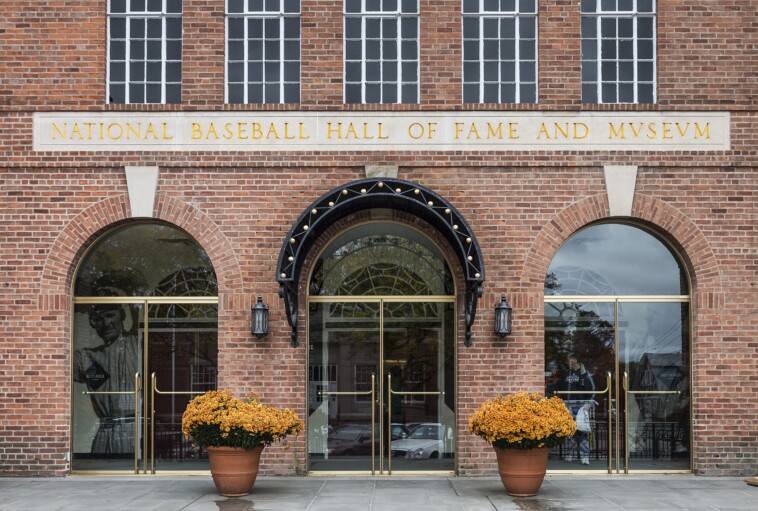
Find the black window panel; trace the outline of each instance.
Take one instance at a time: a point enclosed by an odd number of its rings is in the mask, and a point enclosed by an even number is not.
[[[464,41],[463,46],[463,56],[464,60],[478,60],[479,56],[479,45],[478,41]]]
[[[272,12],[278,12],[280,9],[280,0],[265,0],[265,11]]]
[[[126,39],[126,20],[123,18],[110,18],[110,35],[111,39]]]
[[[132,18],[130,23],[129,34],[130,38],[137,39],[145,37],[146,31],[145,25],[147,20],[139,18]]]
[[[110,0],[110,13],[126,13],[126,0]]]
[[[616,18],[601,18],[601,38],[616,38],[616,33],[617,27]]]
[[[182,66],[181,62],[167,62],[166,65],[166,82],[181,82],[181,74]]]
[[[228,35],[227,33],[229,39],[244,39],[244,18],[229,18],[228,21]]]
[[[264,65],[265,77],[264,75],[265,81],[278,80],[280,75],[280,62],[266,62]]]
[[[181,51],[182,45],[181,41],[170,40],[166,42],[166,58],[169,60],[180,60],[182,55]]]
[[[300,91],[299,84],[284,84],[284,103],[300,103]]]
[[[519,54],[521,59],[532,60],[536,58],[535,51],[535,40],[521,40],[519,43]]]
[[[367,61],[365,65],[366,73],[365,79],[368,81],[375,81],[377,82],[381,80],[381,66],[380,62],[376,61]]]
[[[418,13],[418,4],[417,0],[401,0],[401,12],[406,13]]]
[[[366,37],[368,38],[379,39],[381,32],[381,20],[377,18],[369,18],[365,20],[365,27]]]
[[[177,39],[181,38],[182,34],[182,22],[181,18],[166,18],[166,37],[169,39]]]
[[[520,37],[526,39],[534,39],[536,36],[536,18],[521,18],[519,25],[519,29]]]
[[[463,12],[468,13],[479,13],[479,0],[463,0]]]
[[[500,48],[500,58],[506,60],[511,60],[516,58],[516,41],[512,39],[508,39],[504,40],[501,40],[499,44]]]
[[[522,62],[520,65],[520,78],[522,82],[536,82],[536,64],[533,62]]]
[[[640,62],[638,65],[638,80],[644,82],[652,82],[654,73],[654,62]]]
[[[584,38],[595,38],[597,35],[597,25],[596,18],[592,17],[583,17],[581,20],[581,36]]]
[[[144,85],[139,83],[129,83],[129,92],[130,102],[135,103],[144,103]]]
[[[402,84],[402,103],[410,104],[414,104],[418,102],[418,88],[416,84]]]
[[[147,60],[160,60],[162,55],[162,43],[160,40],[156,41],[151,40],[147,42]]]
[[[601,40],[601,59],[606,60],[617,59],[616,42],[615,38],[610,40]]]
[[[377,83],[366,83],[365,86],[365,103],[381,103],[381,85]]]
[[[499,103],[499,84],[491,84],[485,83],[483,88],[484,90],[484,95],[483,99],[484,103]]]
[[[110,44],[110,60],[124,60],[126,55],[126,45],[124,41],[112,41]]]
[[[161,62],[147,62],[147,75],[146,79],[150,82],[160,82],[162,79],[162,66]]]
[[[230,84],[228,87],[228,103],[244,103],[244,85],[240,84]]]
[[[248,82],[263,82],[263,62],[249,62],[248,65]]]
[[[345,65],[345,76],[347,82],[358,82],[361,80],[361,76],[362,64],[359,62],[347,62]]]
[[[536,103],[536,89],[535,85],[531,84],[520,84],[520,103]]]
[[[397,96],[397,83],[384,83],[382,86],[382,94],[384,103],[396,103],[398,99]]]
[[[284,0],[284,12],[289,13],[300,13],[300,0]]]
[[[361,92],[361,88],[360,84],[352,84],[348,83],[345,87],[345,102],[350,104],[355,103],[362,103]]]
[[[261,40],[250,40],[248,43],[248,59],[253,60],[263,60],[263,52],[264,42]],[[239,60],[243,58],[243,54],[236,52],[234,54],[230,53],[228,57],[231,60]],[[239,48],[244,49],[240,42]]]
[[[398,7],[398,0],[383,0],[383,10],[386,12],[392,12],[397,11]]]
[[[613,103],[617,102],[616,88],[615,84],[610,84],[604,83],[601,88],[602,90],[602,103]]]
[[[284,37],[288,39],[300,39],[300,18],[284,18]]]
[[[227,70],[227,81],[232,82],[244,82],[244,63],[238,62],[240,63],[228,63]]]
[[[144,12],[146,7],[146,3],[145,0],[130,0],[130,10],[134,12],[136,11],[139,12]]]
[[[281,95],[280,87],[278,83],[265,83],[265,103],[280,103],[280,93]]]
[[[500,63],[501,73],[501,81],[506,82],[515,82],[516,78],[516,63],[512,61],[508,61]],[[525,79],[522,75],[521,79],[524,80]]]
[[[279,19],[265,19],[265,37],[268,38],[275,39],[280,37],[280,24]]]
[[[499,48],[499,44],[497,40],[485,40],[483,46],[483,58],[491,60],[497,59],[499,54],[498,50]]]
[[[166,0],[166,13],[177,14],[182,13],[182,0]]]
[[[266,40],[264,43],[264,56],[265,60],[271,60],[278,61],[280,57],[280,49],[278,40],[270,41],[272,40]]]
[[[418,64],[415,62],[408,62],[402,64],[402,73],[403,81],[408,82],[414,82],[418,81]]]
[[[145,80],[145,65],[144,61],[138,61],[129,63],[129,71],[130,81],[135,82],[140,82]]]
[[[147,37],[153,39],[159,39],[162,37],[163,27],[162,19],[158,18],[152,18],[147,20]]]
[[[587,60],[593,59],[597,59],[597,43],[595,39],[583,39],[581,42],[581,49],[582,47],[581,55],[582,59]]]
[[[145,53],[145,42],[142,40],[130,40],[130,59],[144,59]]]
[[[366,11],[377,12],[381,11],[381,0],[365,0],[365,9]]]
[[[241,41],[228,41],[228,60],[244,60],[244,43]]]
[[[110,67],[110,80],[113,82],[121,82],[125,81],[126,77],[126,63],[122,62],[115,63],[111,62]]]
[[[619,95],[618,100],[622,103],[634,103],[634,85],[630,83],[620,83],[618,93]]]
[[[634,40],[618,40],[618,59],[626,59],[630,60],[634,58]]]
[[[653,54],[653,42],[649,40],[638,40],[638,59],[643,60],[652,60],[654,55]]]
[[[345,0],[345,12],[350,13],[357,13],[361,12],[361,0]]]
[[[381,46],[379,40],[368,40],[365,44],[365,57],[368,61],[368,59],[378,60],[381,56]]]
[[[398,79],[398,66],[397,61],[385,61],[382,65],[382,79],[385,81],[389,81],[396,82]]]
[[[598,103],[597,92],[596,84],[592,83],[593,84],[582,84],[582,99],[583,103]]]
[[[582,82],[595,82],[598,80],[597,67],[595,61],[582,61]]]
[[[620,61],[618,69],[619,75],[618,79],[621,81],[632,82],[634,79],[634,63],[630,61]]]
[[[249,18],[248,21],[248,38],[263,38],[263,24],[264,20],[260,18]]]
[[[416,39],[418,35],[418,23],[416,18],[403,18],[401,21],[401,37],[405,39]]]
[[[645,13],[652,13],[653,11],[653,0],[638,0],[637,6],[638,12]]]
[[[382,58],[386,60],[392,60],[397,59],[397,40],[387,40],[382,43]]]
[[[634,38],[634,20],[631,18],[620,18],[618,21],[618,38]]]
[[[584,13],[592,13],[596,12],[596,0],[581,0],[581,12]]]
[[[499,5],[499,10],[502,12],[515,12],[516,4],[516,0],[500,0]],[[526,6],[522,5],[521,7],[522,9]],[[529,12],[523,10],[520,12]],[[522,4],[526,3],[522,0]]]
[[[515,19],[511,18],[504,18],[500,20],[501,26],[501,32],[500,37],[506,39],[515,39],[516,35],[515,23],[516,23]]]
[[[619,11],[623,11],[632,12],[634,9],[634,0],[618,0],[618,9]]]
[[[299,60],[300,56],[300,47],[299,40],[294,41],[285,41],[284,46],[284,60]]]
[[[244,6],[245,0],[227,0],[227,11],[230,13],[240,13],[244,12]]]
[[[479,103],[479,88],[478,84],[464,84],[463,91],[463,98],[464,102],[469,103]]]
[[[654,103],[654,95],[653,84],[638,84],[638,103]]]
[[[345,55],[347,60],[359,60],[362,58],[362,54],[361,41],[352,41],[348,40],[346,43],[346,51]]]
[[[284,63],[284,80],[288,82],[299,82],[300,78],[300,67],[299,63]]]
[[[485,18],[483,21],[483,38],[499,38],[498,23],[498,19],[492,18]]]
[[[362,36],[361,23],[361,18],[345,18],[345,37],[348,39],[358,39]]]
[[[640,17],[638,20],[637,34],[638,38],[653,38],[653,22],[652,18]]]
[[[601,65],[601,74],[603,82],[616,81],[617,79],[617,63],[614,61],[610,62],[603,62]]]
[[[417,47],[417,41],[402,41],[401,48],[401,58],[405,60],[413,60],[418,58]]]
[[[484,61],[484,80],[487,82],[491,82],[498,81],[498,61]]]
[[[478,82],[480,78],[480,67],[478,62],[471,63],[466,61],[463,66],[464,75],[463,78],[464,82]]]
[[[489,12],[497,12],[499,9],[499,0],[484,0],[483,6],[483,10]]]
[[[395,20],[385,20],[382,26],[382,37],[389,39],[396,39],[398,35],[398,29],[397,24]]]
[[[161,103],[162,88],[161,84],[146,84],[146,103]]]
[[[109,92],[109,103],[119,104],[123,104],[125,101],[125,84],[111,84]]]
[[[516,103],[516,85],[513,83],[504,83],[500,85],[500,103]],[[524,102],[522,97],[521,102]]]
[[[465,17],[463,20],[463,37],[468,39],[475,38],[479,38],[479,20],[476,18]]]
[[[263,88],[264,88],[263,84],[248,84],[248,102],[251,103],[258,104],[263,103]]]
[[[604,11],[615,11],[616,9],[617,3],[616,5],[616,0],[601,0],[601,9]]]

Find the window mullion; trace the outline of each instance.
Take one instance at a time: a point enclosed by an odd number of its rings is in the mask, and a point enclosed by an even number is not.
[[[479,35],[478,39],[479,49],[479,63],[480,67],[479,92],[479,99],[480,103],[484,103],[485,77],[484,52],[484,16],[481,12],[482,7],[480,7],[479,24]],[[480,0],[480,5],[484,1]]]
[[[514,44],[515,48],[514,64],[515,68],[515,86],[514,84],[515,92],[515,99],[516,103],[520,103],[521,78],[520,77],[521,57],[520,53],[521,45],[520,28],[521,30],[521,19],[518,13],[514,16],[515,26],[514,30],[515,36]]]

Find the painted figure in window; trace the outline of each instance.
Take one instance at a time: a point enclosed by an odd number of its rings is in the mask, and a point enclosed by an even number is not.
[[[107,303],[91,305],[88,312],[89,323],[103,343],[93,348],[81,348],[74,351],[74,381],[85,384],[88,390],[92,406],[99,420],[99,426],[92,443],[91,453],[103,454],[134,453],[135,389],[135,374],[141,371],[140,347],[136,329],[136,316],[128,306],[121,304]],[[108,286],[99,286],[96,294],[100,296],[124,296],[124,291]],[[127,331],[124,323],[128,316],[132,327]]]

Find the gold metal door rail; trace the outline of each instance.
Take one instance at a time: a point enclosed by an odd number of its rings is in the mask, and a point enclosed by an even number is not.
[[[387,411],[388,419],[388,435],[387,439],[388,447],[388,475],[392,474],[391,466],[392,462],[391,436],[392,424],[391,416],[392,414],[392,395],[435,395],[439,396],[445,394],[444,391],[432,392],[396,392],[392,390],[391,379],[391,373],[387,373],[388,383],[388,396],[387,403],[388,407]]]
[[[607,471],[610,475],[612,472],[612,447],[613,443],[612,439],[613,433],[613,421],[612,417],[613,413],[612,388],[612,377],[611,372],[607,372],[606,377],[606,381],[607,385],[605,390],[599,391],[555,391],[554,394],[568,394],[572,395],[577,394],[582,394],[597,395],[608,394],[608,465]],[[617,458],[618,458],[621,453],[617,452]],[[618,438],[617,440],[617,450],[618,452]]]
[[[151,447],[150,458],[151,474],[155,475],[155,460],[154,456],[155,446],[155,394],[166,395],[197,395],[205,393],[201,391],[161,391],[157,389],[157,382],[156,373],[151,373],[151,404],[150,402],[151,414],[150,420],[151,428]],[[146,473],[146,469],[145,471],[142,473]]]
[[[625,450],[624,473],[628,475],[628,469],[629,433],[628,416],[629,418],[628,407],[629,402],[628,395],[656,395],[675,394],[680,395],[681,391],[632,391],[628,390],[628,374],[625,370],[623,374],[623,388],[625,396],[625,407],[624,414],[626,443]]]
[[[332,395],[351,395],[355,396],[360,395],[371,395],[371,471],[372,475],[375,475],[375,412],[376,408],[375,397],[375,373],[371,373],[371,389],[368,391],[355,391],[351,392],[347,391],[336,391],[332,392],[328,391],[318,391],[317,396]]]
[[[139,436],[139,394],[141,389],[139,373],[135,373],[135,380],[134,391],[110,391],[106,392],[88,391],[81,392],[84,395],[127,395],[134,394],[135,409],[134,420],[134,473],[139,474],[138,459],[139,450],[137,448],[137,440]]]

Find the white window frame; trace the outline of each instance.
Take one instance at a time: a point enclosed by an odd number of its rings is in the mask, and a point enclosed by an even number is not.
[[[230,84],[229,73],[229,63],[243,63],[243,81],[234,84],[242,83],[243,89],[243,101],[234,104],[283,104],[287,103],[295,104],[300,102],[301,86],[301,51],[302,33],[298,37],[298,57],[296,61],[285,59],[285,42],[295,40],[285,38],[285,19],[297,19],[300,25],[302,0],[298,1],[298,12],[285,12],[285,0],[278,0],[279,10],[265,10],[265,1],[261,2],[264,7],[263,11],[252,11],[245,0],[243,13],[229,12],[229,1],[225,0],[225,63],[224,67],[225,81],[225,104],[230,102],[229,88]],[[266,74],[266,63],[274,61],[267,60],[265,55],[267,42],[276,40],[265,37],[265,24],[272,19],[279,19],[279,56],[278,60],[279,72],[275,80],[268,80]],[[229,41],[229,22],[231,18],[242,18],[244,29],[243,43],[244,53],[243,60],[230,61]],[[261,61],[251,60],[249,55],[250,37],[248,19],[261,19],[264,33],[255,39],[263,42]],[[260,62],[262,67],[261,96],[261,101],[250,101],[249,86],[260,82],[250,82],[249,66],[250,62]],[[285,64],[297,62],[298,70],[298,81],[285,81]],[[266,83],[278,83],[279,91],[279,101],[266,101]],[[285,87],[295,84],[297,88],[297,101],[286,101],[285,94]]]
[[[121,104],[166,104],[167,100],[166,90],[167,84],[178,84],[179,88],[180,104],[182,88],[181,73],[178,82],[167,82],[167,74],[166,67],[169,63],[182,65],[182,54],[178,60],[168,60],[167,53],[167,32],[166,23],[168,18],[178,18],[181,22],[184,12],[168,12],[168,3],[175,4],[170,0],[161,0],[161,12],[149,11],[150,0],[144,2],[145,10],[132,10],[132,1],[124,0],[125,12],[112,13],[112,4],[119,0],[109,0],[107,8],[107,31],[106,102]],[[130,33],[132,20],[144,20],[145,26],[145,35],[143,40],[147,43],[147,25],[149,19],[161,19],[161,96],[159,102],[147,102],[146,84],[157,82],[149,82],[147,78],[147,62],[157,62],[157,60],[147,60],[147,45],[145,49],[145,59],[140,59],[144,64],[144,79],[139,81],[131,81],[131,44],[132,40]],[[124,82],[115,82],[119,84],[124,83],[124,99],[123,103],[112,101],[111,83],[111,45],[113,41],[111,34],[111,19],[125,18],[125,36],[123,40],[125,45],[125,56],[124,61],[118,60],[114,62],[124,62],[125,71]],[[130,84],[139,84],[143,86],[144,96],[142,101],[136,103],[130,96]],[[183,28],[179,38],[180,48],[183,38]]]
[[[583,96],[582,101],[588,104],[639,104],[639,87],[641,83],[652,85],[652,102],[643,104],[655,104],[657,100],[657,4],[656,0],[645,0],[652,2],[652,12],[639,12],[638,7],[639,0],[627,0],[633,3],[633,10],[603,10],[603,0],[596,0],[595,12],[585,11],[582,4],[581,19],[594,19],[596,34],[594,38],[596,57],[594,64],[596,68],[596,81],[585,81],[582,74],[582,86],[595,84],[596,101],[585,101]],[[623,39],[618,34],[618,27],[615,38],[604,38],[602,32],[602,23],[603,19],[615,19],[617,26],[620,19],[631,19],[633,24],[633,34],[631,39],[633,48],[633,56],[631,61],[634,75],[632,82],[620,80],[619,62],[630,62],[625,59],[621,59],[619,53],[619,41]],[[648,59],[641,60],[638,54],[638,47],[640,39],[638,35],[638,21],[643,18],[652,20],[652,61]],[[602,44],[604,40],[612,40],[616,42],[616,59],[602,59]],[[641,82],[639,78],[639,71],[640,63],[652,62],[652,81]],[[620,85],[631,83],[633,89],[633,101],[620,101],[619,96]],[[616,80],[605,80],[603,76],[603,62],[615,62]],[[614,84],[616,95],[616,101],[603,102],[603,86]],[[581,41],[594,40],[581,33]],[[582,57],[582,66],[593,61]]]
[[[366,21],[370,19],[396,20],[397,68],[396,101],[390,103],[384,100],[384,95],[382,91],[384,85],[393,82],[385,82],[382,78],[383,72],[382,68],[385,61],[380,49],[380,57],[378,61],[380,66],[380,79],[377,83],[380,88],[380,101],[376,102],[372,101],[371,104],[416,104],[420,103],[420,40],[419,8],[420,0],[415,1],[415,12],[402,12],[403,0],[397,0],[397,8],[393,10],[367,10],[367,3],[374,3],[380,0],[361,0],[361,12],[347,12],[347,0],[343,0],[343,94],[344,102],[347,103],[347,90],[348,84],[358,84],[354,81],[348,82],[347,78],[347,19],[352,18],[361,19],[361,77],[360,81],[361,91],[361,102],[351,102],[351,104],[367,104],[366,93],[367,77],[366,62],[366,45],[367,41],[366,26]],[[416,59],[406,60],[402,59],[402,42],[410,40],[402,38],[402,21],[406,19],[415,19],[416,25]],[[415,85],[416,102],[412,103],[404,103],[402,93],[403,85]],[[412,81],[403,79],[403,64],[416,63],[416,80]],[[378,41],[388,40],[380,33]]]
[[[484,103],[485,77],[484,40],[484,25],[485,19],[495,19],[499,23],[501,19],[511,18],[515,20],[514,47],[515,78],[514,76],[515,99],[514,103],[522,103],[521,88],[524,84],[521,79],[521,64],[527,60],[521,58],[521,19],[527,19],[534,20],[535,27],[534,44],[534,63],[535,69],[534,92],[534,103],[538,103],[539,63],[538,43],[539,39],[538,13],[539,9],[538,0],[534,0],[534,11],[527,13],[520,12],[521,0],[514,0],[514,7],[513,11],[487,10],[485,0],[478,0],[479,7],[477,12],[468,12],[462,11],[462,18],[479,19],[479,33],[478,40],[479,44],[478,61],[479,65],[478,98],[477,102],[463,101],[469,104]],[[498,77],[497,82],[486,82],[498,84],[497,103],[511,103],[511,101],[503,101],[502,85],[509,82],[504,81],[502,75],[502,63],[511,60],[503,60],[500,54],[497,59],[498,67]],[[462,88],[467,84],[474,84],[474,81],[466,82],[464,64],[474,61],[462,60],[461,64]],[[464,39],[462,30],[462,42],[475,40],[473,39]],[[462,89],[462,97],[465,97],[465,91]]]

